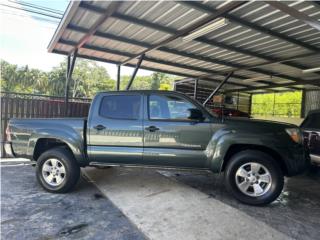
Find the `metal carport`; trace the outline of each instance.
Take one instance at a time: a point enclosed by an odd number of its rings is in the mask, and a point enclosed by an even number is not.
[[[229,73],[234,73],[222,88],[225,92],[242,92],[249,93],[312,89],[320,90],[320,82],[319,66],[320,58],[320,6],[318,2],[273,2],[269,1],[245,2],[191,1],[128,1],[124,2],[106,1],[72,1],[69,5],[48,47],[49,52],[68,55],[69,65],[66,84],[71,77],[75,59],[77,57],[118,64],[118,90],[120,78],[120,66],[128,66],[136,68],[127,88],[129,89],[139,68],[173,74],[192,79],[197,81],[197,86],[207,86],[212,89],[222,82]],[[191,37],[196,32],[219,20],[224,20],[224,24],[198,36]],[[69,93],[66,89],[66,101]]]

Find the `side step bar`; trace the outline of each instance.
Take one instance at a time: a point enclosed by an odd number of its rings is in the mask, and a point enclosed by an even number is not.
[[[210,169],[202,168],[183,168],[167,166],[162,166],[144,165],[126,164],[120,164],[106,163],[96,162],[92,162],[88,165],[90,166],[97,167],[118,167],[137,168],[143,168],[154,169],[165,170],[169,170],[188,171],[202,171],[211,172]]]

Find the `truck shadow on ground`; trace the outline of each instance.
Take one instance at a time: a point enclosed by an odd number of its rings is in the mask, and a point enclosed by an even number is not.
[[[243,204],[234,199],[226,190],[223,180],[223,175],[207,173],[193,173],[182,171],[173,172],[163,171],[158,171],[164,175],[196,189],[208,195],[209,198],[214,198],[239,210],[254,218],[267,224],[273,228],[285,234],[289,237],[296,239],[317,239],[320,234],[319,222],[320,218],[320,168],[315,167],[311,167],[306,173],[300,176],[285,179],[285,186],[284,190],[277,200],[271,204],[263,207],[256,207]]]

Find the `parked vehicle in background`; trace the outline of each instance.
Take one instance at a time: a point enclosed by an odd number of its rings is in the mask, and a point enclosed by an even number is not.
[[[318,110],[310,111],[308,115],[305,119],[301,125],[302,130],[303,128],[304,141],[307,146],[308,146],[310,153],[311,162],[317,165],[320,165],[320,109]]]
[[[223,116],[232,117],[241,117],[250,118],[250,115],[247,113],[236,109],[216,107],[211,110],[215,115],[216,113],[219,117]]]
[[[117,92],[104,92],[96,95],[90,107],[88,119],[77,118],[61,119],[11,119],[8,125],[6,149],[7,153],[17,156],[23,156],[35,161],[37,165],[37,179],[44,189],[50,192],[59,193],[70,191],[78,181],[80,174],[80,167],[93,166],[135,166],[175,168],[209,170],[216,173],[224,172],[226,186],[237,199],[245,203],[255,205],[261,205],[269,203],[276,199],[282,191],[284,183],[284,176],[294,176],[304,171],[309,163],[309,156],[305,150],[301,130],[294,125],[258,120],[228,118],[223,120],[208,112],[203,106],[187,96],[176,92],[160,91],[121,91]]]

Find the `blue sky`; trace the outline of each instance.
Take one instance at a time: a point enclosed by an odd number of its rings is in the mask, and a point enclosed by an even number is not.
[[[0,5],[0,58],[5,60],[13,64],[23,65],[27,65],[32,68],[37,68],[46,71],[50,71],[53,67],[58,65],[65,57],[63,56],[47,52],[47,47],[51,39],[58,24],[58,20],[42,17],[34,14]],[[23,0],[24,3],[29,3],[57,10],[64,12],[69,2],[65,0],[49,0],[45,1],[41,0],[37,1]],[[99,65],[104,66],[108,71],[112,78],[116,80],[116,66],[112,64],[99,63]],[[5,0],[0,3],[20,8],[21,10],[22,6],[11,1]],[[123,67],[121,70],[121,74],[126,75],[131,74],[133,70],[132,68]],[[148,75],[152,73],[151,71],[139,70],[138,75]],[[43,21],[44,18],[50,21]]]

